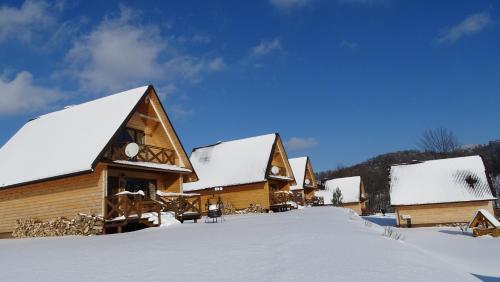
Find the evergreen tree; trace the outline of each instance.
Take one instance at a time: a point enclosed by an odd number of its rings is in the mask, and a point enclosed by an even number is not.
[[[333,193],[332,202],[333,206],[342,206],[342,202],[343,198],[342,195],[341,190],[337,187],[335,191]]]

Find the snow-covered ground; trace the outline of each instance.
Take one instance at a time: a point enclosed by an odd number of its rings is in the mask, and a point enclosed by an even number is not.
[[[500,281],[500,239],[487,236],[475,238],[471,236],[473,231],[469,230],[464,233],[457,227],[428,227],[424,228],[398,228],[397,230],[404,234],[404,241],[408,244],[413,244],[420,248],[431,256],[448,262],[456,267],[474,275],[484,281]],[[379,215],[364,217],[365,219],[383,226],[394,226],[396,222],[393,214],[388,214],[384,216]]]
[[[154,228],[130,233],[91,237],[44,238],[16,240],[0,240],[0,281],[90,281],[118,280],[155,281],[273,281],[277,280],[292,281],[477,281],[471,270],[452,260],[416,246],[418,233],[407,233],[409,243],[392,240],[382,236],[383,228],[374,224],[367,224],[360,217],[351,215],[344,209],[329,207],[317,207],[283,213],[231,216],[222,224],[208,224],[204,223],[175,225],[164,228]],[[500,251],[485,253],[491,259],[499,257]],[[479,245],[473,257],[483,254],[483,248]],[[478,239],[477,243],[493,241],[488,239]],[[442,233],[453,238],[458,235]]]

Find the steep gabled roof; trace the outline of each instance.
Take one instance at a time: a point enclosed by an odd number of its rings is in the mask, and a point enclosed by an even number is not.
[[[301,157],[297,158],[289,159],[289,162],[296,180],[296,185],[290,186],[290,190],[297,190],[304,189],[305,182],[306,178],[306,171],[309,164],[312,174],[312,166],[310,165],[310,161],[309,157],[305,156],[307,157]],[[310,186],[315,186],[314,180],[315,182],[314,175],[311,177],[314,179],[310,179],[311,183]]]
[[[78,105],[69,107],[41,116],[26,123],[0,150],[0,188],[1,188],[92,171],[99,160],[102,153],[118,130],[127,122],[141,100],[151,90],[155,91],[152,86],[143,86]]]
[[[217,144],[194,149],[190,157],[190,160],[199,177],[199,181],[185,184],[184,191],[190,191],[211,188],[263,182],[267,180],[267,174],[272,156],[274,146],[279,137],[277,134],[269,134],[260,136],[218,143]]]
[[[325,190],[321,191],[316,191],[315,195],[324,197],[325,204],[330,203],[333,196],[333,192],[338,188],[339,188],[342,194],[342,203],[357,203],[361,201],[361,176],[355,176],[353,177],[348,177],[332,179],[325,182]]]
[[[456,158],[433,160],[414,164],[396,165],[391,167],[390,176],[390,191],[391,205],[411,205],[444,203],[489,200],[494,200],[495,198],[492,193],[486,174],[485,168],[481,156],[469,156]]]
[[[483,221],[483,220],[487,222],[489,226],[496,228],[500,228],[500,222],[491,213],[484,209],[479,209],[481,210],[478,210],[475,216],[469,225],[469,228],[474,228],[479,226]]]

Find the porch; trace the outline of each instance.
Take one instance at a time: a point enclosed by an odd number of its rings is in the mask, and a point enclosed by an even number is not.
[[[269,202],[270,206],[269,209],[274,212],[280,212],[287,211],[291,210],[294,206],[294,197],[293,193],[289,189],[289,180],[287,179],[276,178],[276,176],[271,180],[269,180]]]
[[[289,191],[276,191],[270,193],[270,209],[274,212],[281,212],[288,211],[294,208],[293,193]]]
[[[106,194],[104,201],[104,209],[105,233],[131,231],[144,228],[162,226],[162,217],[171,217],[183,222],[187,220],[192,220],[196,221],[201,218],[201,196],[197,194],[181,194],[184,175],[189,172],[177,171],[168,171],[147,167],[137,167],[133,163],[125,166],[121,164],[109,164],[105,186]]]

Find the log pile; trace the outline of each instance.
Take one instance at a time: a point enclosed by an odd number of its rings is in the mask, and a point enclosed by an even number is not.
[[[43,221],[31,218],[29,219],[18,219],[12,235],[15,238],[48,237],[74,235],[89,236],[102,234],[104,222],[101,216],[80,214],[74,218],[70,219],[62,217],[47,221]]]
[[[260,204],[250,204],[250,206],[245,209],[239,210],[235,210],[233,214],[246,214],[257,213],[261,213],[265,212],[265,211]]]

